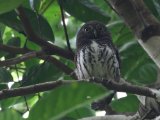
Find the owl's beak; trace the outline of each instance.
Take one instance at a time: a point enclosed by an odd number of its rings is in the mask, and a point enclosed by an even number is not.
[[[92,32],[94,33],[94,37],[97,38],[97,31],[95,30]]]

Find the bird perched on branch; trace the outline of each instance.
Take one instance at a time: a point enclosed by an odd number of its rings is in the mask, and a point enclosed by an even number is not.
[[[85,79],[94,78],[92,77],[116,81],[117,83],[120,79],[120,70],[119,55],[117,50],[114,45],[113,45],[111,36],[107,28],[103,23],[96,21],[90,21],[83,25],[79,31],[77,36],[76,43],[77,52],[76,53],[76,72],[78,79]]]

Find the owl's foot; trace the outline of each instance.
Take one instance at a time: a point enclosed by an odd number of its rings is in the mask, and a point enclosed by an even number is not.
[[[91,103],[91,108],[96,111],[99,110],[104,110],[106,105],[105,106],[106,102],[104,101],[98,101]]]
[[[111,103],[113,96],[114,98],[115,93],[115,92],[110,94],[104,98],[101,99],[97,101],[92,103],[91,106],[91,108],[97,111],[98,110],[105,110],[105,111],[109,109],[107,108],[110,108],[109,104]]]

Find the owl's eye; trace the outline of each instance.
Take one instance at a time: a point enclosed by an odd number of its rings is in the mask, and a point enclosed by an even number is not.
[[[84,30],[85,32],[89,32],[91,29],[90,27],[85,27]]]

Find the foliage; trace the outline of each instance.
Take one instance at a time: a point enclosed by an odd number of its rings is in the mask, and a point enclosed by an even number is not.
[[[22,5],[25,9],[27,16],[29,19],[35,33],[42,38],[62,48],[66,48],[66,42],[62,24],[61,21],[61,15],[59,5],[60,3],[65,11],[65,20],[67,25],[67,29],[70,40],[71,47],[75,52],[75,42],[76,34],[82,24],[90,20],[98,20],[107,24],[108,27],[112,34],[113,40],[120,52],[121,62],[121,75],[128,81],[140,85],[146,85],[154,83],[157,78],[157,67],[145,52],[135,39],[136,39],[129,29],[124,23],[122,19],[118,17],[114,11],[109,7],[107,3],[102,0],[29,0],[0,0],[0,44],[10,45],[23,48],[24,46],[32,50],[40,50],[40,46],[28,40],[25,34],[23,26],[16,11],[17,6]],[[39,120],[52,120],[56,119],[73,120],[87,116],[93,116],[96,112],[90,109],[90,102],[109,93],[101,86],[89,84],[74,84],[72,85],[65,85],[51,91],[40,93],[41,98],[39,100],[36,94],[27,96],[27,102],[31,110],[30,111],[28,120],[38,119]],[[50,81],[61,79],[72,79],[53,64],[34,58],[15,65],[0,68],[0,90],[8,88],[6,85],[10,82],[16,82],[22,79],[21,85],[23,86]],[[26,112],[26,105],[23,97],[16,97],[0,101],[1,108],[0,119],[5,120],[23,120],[22,114]],[[115,99],[111,105],[112,105],[115,110],[122,112],[135,112],[139,103],[133,94],[121,99]],[[152,12],[157,18],[160,18],[160,10],[159,12],[160,2],[157,0],[146,0],[146,4]],[[15,55],[2,51],[0,51],[1,60],[5,60],[20,56],[16,54]],[[74,69],[74,63],[58,56],[55,57],[69,67]],[[15,83],[11,88],[16,88],[20,86],[19,84]],[[132,100],[132,105],[130,104],[130,100]]]

